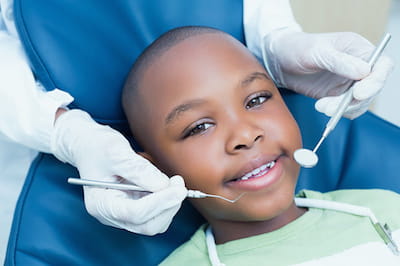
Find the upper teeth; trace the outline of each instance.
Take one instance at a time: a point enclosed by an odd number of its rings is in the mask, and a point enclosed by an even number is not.
[[[270,169],[271,168],[275,165],[275,161],[272,161],[259,167],[248,173],[242,177],[236,180],[246,180],[257,175],[258,174],[268,168]]]

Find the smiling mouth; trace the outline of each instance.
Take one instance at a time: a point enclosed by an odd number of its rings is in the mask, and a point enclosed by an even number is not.
[[[267,173],[275,166],[276,160],[269,162],[255,169],[248,173],[247,173],[243,176],[242,177],[231,180],[231,181],[235,182],[236,181],[243,181],[247,180],[265,175]]]

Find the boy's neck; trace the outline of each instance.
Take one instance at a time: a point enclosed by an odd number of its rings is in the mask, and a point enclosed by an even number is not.
[[[280,215],[268,220],[263,221],[247,222],[225,221],[221,220],[215,221],[209,221],[212,228],[216,244],[222,244],[230,241],[244,238],[257,235],[274,231],[284,226],[298,218],[305,213],[308,209],[297,207],[294,202],[285,212]]]

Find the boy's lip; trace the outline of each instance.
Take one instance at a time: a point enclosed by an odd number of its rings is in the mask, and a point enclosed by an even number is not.
[[[262,189],[269,186],[281,177],[283,169],[281,159],[281,155],[277,156],[269,156],[259,157],[249,162],[239,170],[238,174],[223,183],[231,187],[233,187],[237,189],[254,191]]]

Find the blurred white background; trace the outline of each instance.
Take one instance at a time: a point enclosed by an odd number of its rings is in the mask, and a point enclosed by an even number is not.
[[[394,60],[395,64],[394,70],[388,79],[386,86],[376,101],[372,111],[381,117],[399,126],[400,126],[400,0],[393,0],[392,3],[389,14],[389,18],[387,26],[387,32],[392,33],[392,38],[386,49],[386,54],[390,56]]]

